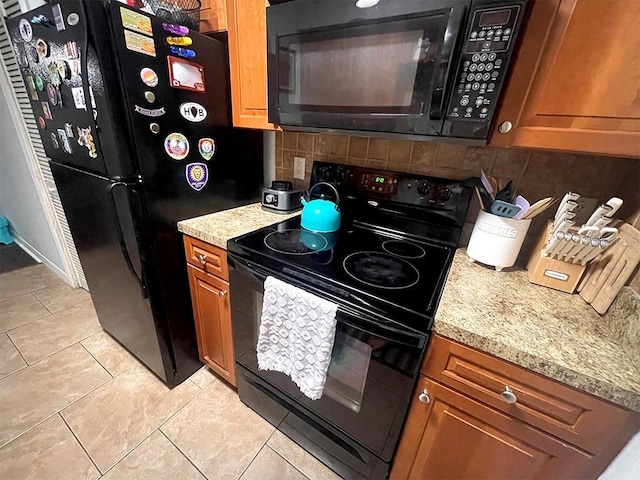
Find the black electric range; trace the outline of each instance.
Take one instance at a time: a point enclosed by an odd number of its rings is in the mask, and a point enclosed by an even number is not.
[[[444,179],[315,162],[310,185],[323,181],[332,183],[339,191],[342,220],[340,231],[329,234],[315,233],[301,228],[299,216],[228,241],[232,319],[239,397],[249,406],[308,451],[345,478],[383,478],[387,476],[426,349],[436,309],[459,238],[471,195],[471,184]],[[268,276],[272,276],[338,304],[336,337],[323,398],[313,401],[303,396],[286,374],[258,370],[255,349],[261,319],[263,283]],[[314,193],[330,198],[333,191],[315,187]]]

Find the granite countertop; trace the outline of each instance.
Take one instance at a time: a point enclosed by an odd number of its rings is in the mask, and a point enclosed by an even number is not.
[[[221,248],[227,249],[227,240],[285,220],[300,214],[300,211],[289,214],[272,213],[261,209],[260,203],[248,205],[202,216],[178,222],[178,230],[185,234]]]
[[[636,411],[640,413],[640,373],[606,324],[606,320],[600,316],[578,295],[572,295],[530,283],[526,271],[513,269],[497,272],[492,268],[469,262],[465,250],[459,249],[456,253],[435,319],[434,331],[443,336],[529,369],[568,385]]]

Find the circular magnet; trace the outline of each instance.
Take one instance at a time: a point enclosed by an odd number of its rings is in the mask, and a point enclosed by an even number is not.
[[[52,143],[55,149],[58,149],[59,147],[59,143],[56,134],[53,132],[52,131],[50,135]]]
[[[35,63],[39,63],[40,58],[39,57],[37,49],[34,47],[30,47],[29,50],[29,56],[31,60]]]
[[[77,13],[73,12],[74,13],[70,13],[67,17],[67,23],[72,26],[74,26],[78,24],[79,22],[79,16]]]
[[[156,87],[158,84],[158,77],[155,71],[150,68],[146,67],[140,71],[140,78],[144,84],[150,87]]]
[[[175,132],[170,134],[165,138],[164,145],[165,150],[168,155],[172,158],[176,160],[182,160],[186,158],[189,153],[189,141],[184,135],[180,133]]]
[[[19,32],[22,38],[25,42],[29,42],[31,41],[33,37],[33,33],[31,25],[26,19],[22,19],[19,23]]]
[[[35,79],[35,84],[38,91],[42,92],[44,89],[44,83],[41,77],[40,76],[36,76]]]
[[[154,103],[156,98],[155,94],[154,93],[150,91],[146,91],[144,94],[146,100],[150,103]]]
[[[71,77],[71,73],[70,68],[68,64],[65,60],[60,59],[56,61],[56,66],[59,74],[62,79],[68,79]]]
[[[36,50],[39,57],[42,58],[49,56],[49,47],[48,43],[44,40],[39,38],[36,42]]]
[[[47,86],[47,95],[49,100],[52,105],[56,106],[58,102],[58,97],[57,92],[54,86],[50,83],[48,83]]]
[[[160,128],[159,124],[155,123],[150,123],[149,127],[151,132],[154,134],[158,134],[160,132]]]
[[[38,119],[38,124],[41,130],[46,130],[46,123],[45,119],[41,116],[39,116]]]

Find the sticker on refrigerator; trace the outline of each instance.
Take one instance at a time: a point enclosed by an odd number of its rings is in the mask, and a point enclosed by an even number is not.
[[[56,61],[56,65],[58,72],[59,76],[64,80],[68,80],[71,76],[71,70],[69,64],[64,60],[60,59]]]
[[[22,19],[19,23],[19,31],[20,35],[25,42],[29,42],[32,40],[33,36],[33,31],[31,25],[26,19]]]
[[[201,105],[197,103],[193,102],[186,102],[179,106],[181,116],[189,121],[194,122],[200,122],[204,120],[207,116],[207,112],[205,108]]]
[[[72,76],[77,76],[81,75],[81,63],[79,59],[72,59],[68,61],[68,62],[70,70]]]
[[[202,93],[206,91],[205,85],[204,70],[204,66],[176,57],[168,56],[168,67],[171,87],[183,89]]]
[[[58,68],[55,62],[52,62],[48,64],[47,68],[50,76],[51,82],[54,86],[58,87],[61,83],[61,80]]]
[[[186,166],[186,175],[187,181],[190,187],[197,191],[202,190],[206,185],[208,181],[208,168],[206,164],[200,163],[193,163]]]
[[[204,160],[209,161],[213,156],[215,152],[215,141],[210,138],[201,138],[198,143],[198,149],[200,154]]]
[[[52,12],[54,21],[57,31],[62,31],[66,29],[66,28],[65,24],[60,5],[56,4],[57,5],[52,6]]]
[[[175,132],[169,134],[165,139],[164,143],[164,147],[167,154],[172,158],[176,160],[182,160],[188,156],[189,152],[189,141],[184,135],[180,133]]]
[[[36,50],[38,55],[41,59],[47,57],[48,57],[50,52],[48,43],[44,40],[39,38],[36,42]]]
[[[74,41],[70,41],[65,44],[65,55],[70,59],[75,59],[79,58],[78,47],[76,42]]]
[[[38,125],[42,130],[46,130],[46,123],[45,119],[41,116],[39,116],[38,119]]]
[[[58,95],[57,91],[50,82],[47,85],[47,95],[50,103],[55,107],[58,103]]]
[[[63,151],[70,154],[73,153],[72,148],[71,150],[71,145],[64,129],[57,129],[58,137],[62,146]]]
[[[124,30],[125,42],[126,48],[132,51],[154,57],[156,57],[156,53],[154,39],[128,30]]]
[[[135,11],[120,7],[120,11],[123,27],[134,31],[140,33],[151,36],[153,35],[151,20],[148,16],[142,14]]]
[[[30,47],[29,50],[29,57],[31,61],[37,64],[40,60],[37,49],[34,47]]]
[[[73,128],[72,124],[68,123],[65,123],[65,130],[67,137],[73,138],[72,137],[74,136],[73,132]]]
[[[51,120],[53,119],[50,107],[48,102],[41,102],[42,107],[44,115],[47,120]]]
[[[71,89],[72,95],[76,109],[81,109],[86,110],[86,104],[84,92],[83,87],[75,87]]]
[[[149,109],[135,105],[135,110],[136,112],[149,117],[158,117],[163,115],[166,113],[164,107],[159,108],[155,109]]]
[[[38,101],[38,94],[36,88],[34,77],[30,75],[28,75],[26,79],[27,81],[27,85],[31,99],[34,100]]]
[[[156,87],[158,84],[158,77],[155,71],[150,68],[146,67],[140,70],[140,76],[141,79],[144,84],[150,87]]]
[[[78,127],[77,130],[78,137],[77,142],[79,146],[85,146],[88,150],[90,158],[97,158],[97,152],[96,148],[91,131],[91,127],[83,128]]]
[[[59,144],[58,139],[55,133],[53,132],[51,132],[50,137],[54,148],[57,149],[59,148]]]

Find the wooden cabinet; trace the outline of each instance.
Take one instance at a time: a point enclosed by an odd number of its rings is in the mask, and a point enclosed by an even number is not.
[[[266,25],[266,8],[270,4],[265,0],[226,0],[232,103],[233,125],[237,127],[271,130],[277,129],[274,125],[269,123],[267,119],[267,48]]]
[[[225,0],[201,0],[200,19],[200,33],[208,33],[228,30],[227,29],[227,20]]]
[[[418,479],[441,478],[474,479],[596,478],[640,427],[638,415],[499,359],[435,335],[432,340],[412,402],[391,473],[393,479]]]
[[[512,65],[512,70],[489,145],[566,150],[625,156],[640,156],[640,103],[638,95],[640,88],[640,9],[637,2],[625,0],[534,0],[527,24],[523,32],[521,47]],[[508,133],[499,133],[500,125],[507,121],[514,125]]]
[[[236,386],[235,360],[234,355],[229,296],[229,289],[226,251],[214,246],[185,235],[184,239],[193,311],[200,359],[219,375],[232,385]]]

